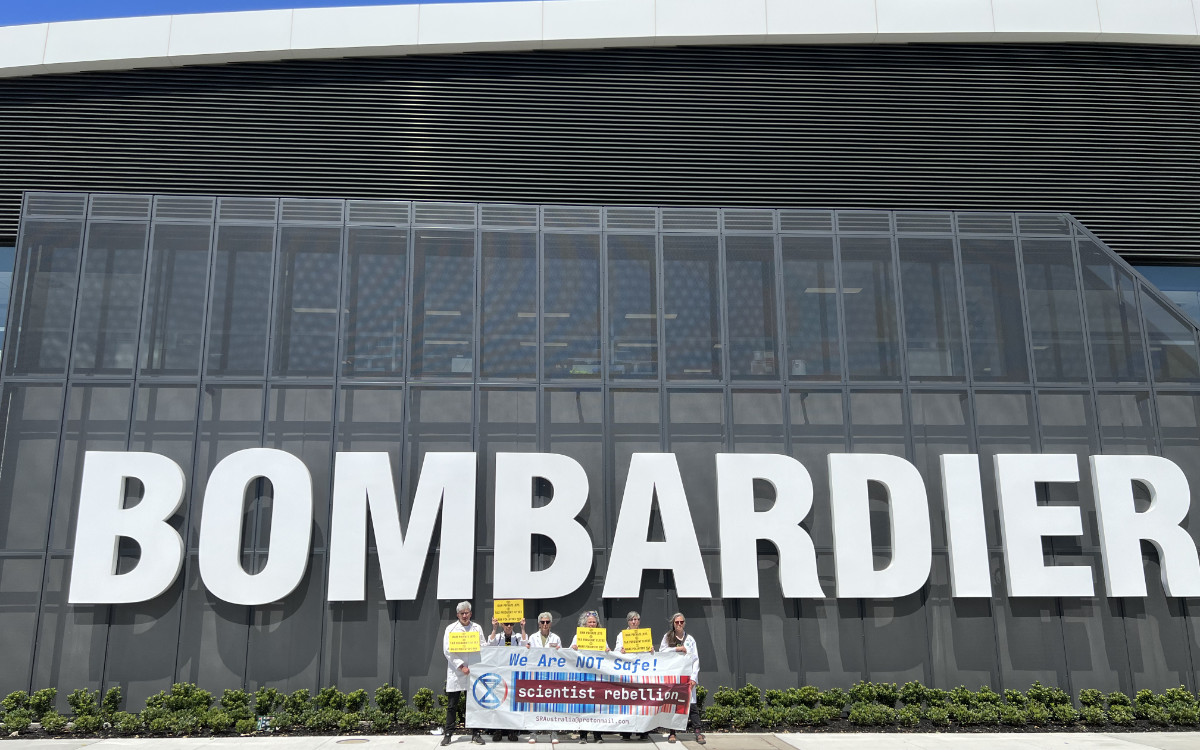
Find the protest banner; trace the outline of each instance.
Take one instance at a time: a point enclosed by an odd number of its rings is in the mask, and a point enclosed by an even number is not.
[[[473,668],[467,708],[468,728],[535,730],[577,730],[615,732],[646,732],[662,726],[682,731],[686,725],[692,683],[690,656],[673,652],[630,655],[536,648],[516,650],[487,647]]]
[[[452,632],[448,634],[449,647],[449,651],[453,653],[459,653],[480,652],[480,633],[473,631],[466,632]]]
[[[498,622],[502,623],[519,623],[524,617],[524,599],[499,599],[494,601],[493,615]]]
[[[627,629],[622,631],[622,647],[625,653],[639,653],[653,651],[651,628],[640,628],[638,629]]]

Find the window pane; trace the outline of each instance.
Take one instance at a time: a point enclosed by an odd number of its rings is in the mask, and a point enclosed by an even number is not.
[[[543,296],[544,374],[545,378],[599,378],[601,369],[600,324],[600,239],[598,235],[545,234],[544,239],[544,287]]]
[[[1029,379],[1021,310],[1014,240],[972,240],[961,242],[967,322],[974,376],[976,380],[1022,382]]]
[[[957,282],[952,240],[901,238],[899,242],[909,377],[916,379],[930,379],[963,378],[965,373]]]
[[[837,288],[832,237],[782,237],[785,314],[787,337],[787,373],[791,379],[836,380],[841,378],[841,365],[836,298]]]
[[[805,527],[810,529],[814,543],[819,550],[830,550],[833,544],[831,523],[827,456],[830,452],[846,452],[846,431],[843,410],[843,396],[841,391],[825,392],[791,391],[789,395],[792,455],[804,465],[812,477],[814,488],[814,504]]]
[[[674,453],[677,459],[699,543],[702,549],[716,549],[719,545],[718,525],[705,521],[717,518],[715,455],[724,451],[724,395],[720,391],[670,391],[668,398],[669,412],[668,451]]]
[[[470,378],[473,373],[474,308],[475,288],[474,259],[474,233],[445,230],[418,230],[415,236],[414,259],[414,301],[412,375],[417,376],[444,376]]]
[[[772,237],[742,236],[731,236],[726,238],[726,259],[728,320],[731,376],[737,378],[775,379],[779,378],[776,315],[774,245]]]
[[[1159,382],[1194,382],[1200,379],[1200,366],[1197,361],[1195,330],[1175,311],[1164,306],[1151,294],[1141,288],[1141,306],[1146,328],[1151,364],[1155,380]]]
[[[1022,244],[1028,313],[1030,323],[1035,375],[1041,382],[1080,382],[1088,378],[1078,289],[1070,240],[1024,240]]]
[[[607,238],[609,303],[610,375],[620,378],[658,378],[657,295],[655,256],[655,238],[651,236],[634,236],[612,235]]]
[[[1095,377],[1099,381],[1144,381],[1146,377],[1143,351],[1135,303],[1132,279],[1124,272],[1098,247],[1089,240],[1081,240],[1078,245],[1082,271],[1089,338],[1091,345]]]
[[[14,317],[15,337],[7,367],[10,374],[53,374],[66,372],[71,331],[76,301],[76,284],[78,279],[82,224],[78,222],[59,222],[25,221],[20,242],[21,257],[16,279],[17,288],[13,298],[18,307]]]
[[[630,460],[635,452],[662,453],[661,398],[658,390],[613,390],[609,391],[610,416],[608,420],[612,445],[612,462],[609,466],[605,507],[608,511],[608,528],[614,529],[627,478]],[[657,527],[652,526],[650,538],[655,541],[662,540],[661,522]]]
[[[482,372],[483,377],[534,378],[536,374],[537,318],[536,285],[537,272],[536,255],[537,234],[486,232],[482,236],[482,321],[481,344]]]
[[[15,258],[15,247],[0,243],[0,348],[5,344],[5,328],[9,303]]]
[[[202,346],[204,308],[212,229],[210,225],[185,225],[159,224],[154,227],[152,244],[144,342],[142,348],[141,365],[144,374],[194,375],[198,373]]]
[[[896,380],[899,376],[898,316],[896,303],[890,240],[885,238],[842,238],[841,245],[842,298],[845,315],[846,342],[849,376],[852,380]]]
[[[608,528],[605,520],[604,425],[603,395],[599,390],[567,389],[545,389],[543,405],[547,437],[546,448],[549,452],[569,456],[582,466],[588,478],[589,494],[587,506],[578,519],[590,533],[594,547],[608,549]]]
[[[92,223],[89,229],[82,276],[80,284],[78,320],[73,353],[73,367],[76,373],[97,374],[131,374],[136,360],[148,224]]]
[[[338,285],[332,282],[340,274],[341,228],[284,226],[281,230],[280,262],[275,322],[273,368],[276,375],[298,375],[333,376],[338,347]]]
[[[331,467],[333,389],[327,386],[309,388],[291,387],[271,387],[268,404],[268,417],[264,446],[286,452],[302,460],[310,474],[313,491],[313,548],[318,551],[326,545]],[[255,542],[260,557],[265,556],[269,550],[270,529],[273,510],[273,498],[261,504]]]
[[[396,376],[403,374],[407,283],[407,252],[408,230],[392,228],[350,228],[348,237],[347,308],[346,352],[342,367],[344,375]]]
[[[720,320],[720,291],[716,237],[678,236],[664,236],[664,332],[667,361],[667,376],[671,379],[719,379],[721,375]]]
[[[45,547],[46,529],[58,452],[58,441],[61,425],[64,390],[62,386],[28,386],[11,384],[5,387],[0,405],[0,435],[3,441],[0,452],[0,549],[11,551],[24,550],[41,551]]]
[[[1097,393],[1097,413],[1100,426],[1101,448],[1104,453],[1153,455],[1157,453],[1151,413],[1149,394],[1143,391],[1128,393]]]
[[[479,454],[483,461],[482,486],[494,488],[496,483],[495,477],[496,453],[536,452],[537,448],[537,391],[531,388],[522,389],[482,388],[479,394]],[[476,514],[476,546],[494,548],[495,504],[487,501]],[[536,505],[549,502],[553,492],[545,482],[537,481],[524,489],[537,497]]]
[[[270,296],[265,290],[270,289],[274,234],[273,226],[220,226],[218,230],[209,332],[208,373],[222,375],[261,375],[264,371],[269,326]]]
[[[947,541],[944,532],[944,509],[940,457],[944,454],[967,453],[971,451],[967,394],[963,392],[934,392],[914,391],[911,395],[910,404],[912,425],[913,461],[924,479],[930,506],[930,517],[934,549],[945,548]]]
[[[783,401],[782,395],[778,390],[768,391],[734,390],[732,394],[733,448],[736,452],[786,454],[786,447],[784,432]]]

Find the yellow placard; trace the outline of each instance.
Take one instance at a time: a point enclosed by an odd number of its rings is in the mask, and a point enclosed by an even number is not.
[[[494,600],[493,615],[500,623],[519,623],[524,617],[524,604],[522,599],[508,599],[504,600]]]
[[[448,634],[449,642],[449,651],[455,653],[480,652],[480,634],[475,631],[467,631],[465,632],[452,632]]]
[[[606,628],[598,628],[578,627],[576,637],[576,650],[603,651],[607,649]]]
[[[653,650],[651,628],[640,628],[638,629],[627,629],[622,631],[622,647],[626,653],[635,653],[648,652]]]

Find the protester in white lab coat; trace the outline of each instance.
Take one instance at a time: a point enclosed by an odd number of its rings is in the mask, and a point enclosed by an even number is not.
[[[690,705],[687,728],[695,732],[695,741],[699,744],[705,744],[705,738],[701,731],[701,719],[697,699],[696,687],[698,686],[699,666],[699,658],[695,639],[685,631],[686,619],[682,613],[675,613],[671,618],[671,628],[664,636],[660,644],[660,652],[674,651],[691,656],[691,688]],[[672,730],[668,737],[668,742],[673,743],[677,742],[676,732]]]
[[[448,701],[444,733],[441,745],[446,746],[450,744],[453,730],[457,722],[457,714],[460,701],[470,686],[470,664],[478,661],[478,653],[456,653],[450,651],[450,634],[458,632],[473,632],[478,634],[481,648],[486,641],[481,626],[471,621],[472,607],[471,602],[463,601],[458,604],[456,610],[457,620],[446,627],[443,639],[443,651],[447,661],[446,693]],[[478,728],[472,731],[472,741],[476,744],[485,744]]]
[[[592,610],[583,613],[578,620],[578,627],[595,628],[600,628],[600,617],[597,611]],[[579,738],[580,743],[587,743],[588,731],[581,731]],[[594,731],[593,734],[596,742],[603,742],[602,732]],[[570,648],[576,650],[578,633],[573,637]],[[610,651],[606,643],[605,643],[604,651]]]
[[[550,632],[554,617],[548,612],[541,612],[538,617],[538,631],[530,635],[525,643],[526,647],[551,648],[557,649],[561,648],[561,640],[557,634]],[[558,744],[559,740],[556,731],[550,731],[550,738],[551,744]],[[536,744],[537,740],[536,731],[529,737],[529,744]]]

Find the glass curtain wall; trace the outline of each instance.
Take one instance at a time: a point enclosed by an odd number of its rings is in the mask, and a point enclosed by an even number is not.
[[[950,596],[938,457],[946,453],[979,453],[985,490],[989,555],[1001,584],[1003,571],[991,463],[996,453],[1059,452],[1122,452],[1168,454],[1192,477],[1200,447],[1200,367],[1195,324],[1070,217],[1042,214],[548,206],[210,197],[29,194],[15,253],[0,251],[0,282],[12,284],[0,401],[0,693],[56,685],[61,691],[121,685],[133,704],[179,680],[206,687],[372,688],[388,680],[408,693],[438,685],[443,669],[434,641],[453,611],[427,582],[414,602],[386,602],[372,546],[365,603],[328,603],[325,578],[334,454],[340,450],[384,450],[392,459],[401,518],[406,524],[423,458],[434,450],[478,452],[476,536],[475,564],[475,599],[490,599],[495,457],[498,452],[543,451],[569,455],[585,469],[591,494],[579,518],[591,537],[595,562],[588,584],[564,599],[526,602],[568,621],[583,609],[599,608],[609,620],[637,607],[658,636],[671,612],[687,612],[705,655],[702,682],[731,684],[847,686],[860,679],[1025,688],[1032,682],[1127,690],[1197,684],[1194,624],[1155,586],[1142,602],[1008,600],[999,584],[991,600],[955,600]],[[77,608],[66,603],[82,457],[85,450],[145,450],[171,457],[188,477],[185,503],[171,522],[185,537],[188,554],[177,584],[153,602]],[[197,569],[197,537],[208,475],[221,459],[248,446],[277,448],[303,459],[314,481],[314,532],[309,569],[297,590],[273,606],[246,608],[208,596]],[[934,569],[922,590],[890,603],[835,600],[827,454],[848,451],[894,454],[918,466],[930,495]],[[814,479],[815,503],[803,526],[813,539],[825,599],[789,601],[780,594],[777,549],[761,544],[760,600],[722,600],[714,456],[732,451],[780,453],[800,460]],[[640,601],[599,600],[631,455],[670,451],[677,459],[714,600],[678,600],[670,572],[646,571]],[[242,554],[247,571],[259,571],[268,558],[273,488],[261,479],[246,489]],[[1051,559],[1099,566],[1091,489],[1085,484],[1046,492],[1045,502],[1082,506],[1086,537],[1053,542]],[[871,494],[873,536],[885,561],[889,533],[887,496]],[[530,551],[535,568],[553,562],[553,544],[539,539]],[[552,502],[552,487],[530,487],[532,503]],[[645,534],[661,540],[664,526],[656,508]],[[769,488],[755,487],[760,508],[774,501]]]

